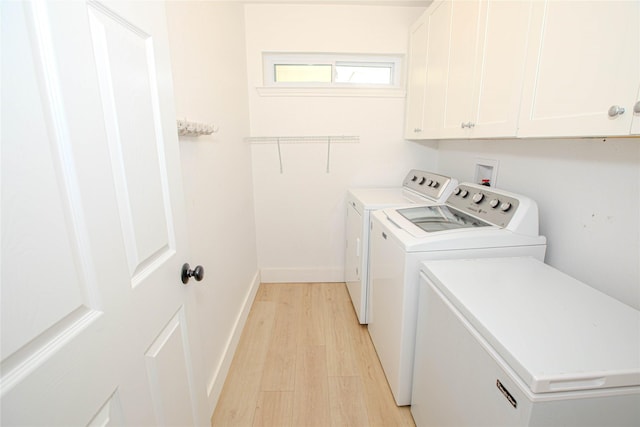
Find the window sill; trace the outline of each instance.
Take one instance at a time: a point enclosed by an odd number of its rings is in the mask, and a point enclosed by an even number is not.
[[[388,98],[404,98],[406,94],[405,89],[391,88],[350,88],[333,87],[329,88],[307,87],[266,87],[256,87],[257,93],[263,97],[365,97]]]

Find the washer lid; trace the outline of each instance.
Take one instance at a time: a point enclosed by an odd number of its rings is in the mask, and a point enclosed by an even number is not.
[[[398,187],[394,188],[357,188],[349,189],[348,194],[348,199],[353,201],[365,210],[381,209],[383,208],[410,205],[414,203],[430,203],[430,199],[421,197],[416,195],[411,195],[415,198],[409,198],[406,191],[403,188]]]
[[[461,250],[466,251],[468,257],[482,256],[472,251],[479,250],[486,252],[487,249],[499,249],[501,254],[505,254],[504,250],[508,248],[516,248],[522,254],[531,254],[536,253],[546,245],[546,238],[542,236],[533,236],[516,233],[493,225],[480,227],[473,226],[429,232],[423,230],[398,213],[398,209],[390,208],[381,210],[372,211],[371,216],[374,227],[378,227],[402,247],[405,252],[410,253]],[[428,257],[423,255],[421,259],[425,259]],[[456,254],[458,258],[462,255]]]
[[[640,312],[532,258],[495,258],[497,259],[429,261],[423,263],[422,269],[429,279],[450,301],[520,377],[534,393],[541,393],[640,385]]]

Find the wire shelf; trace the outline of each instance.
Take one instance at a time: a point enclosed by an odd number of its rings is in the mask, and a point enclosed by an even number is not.
[[[277,144],[306,143],[359,143],[359,136],[349,136],[343,135],[333,136],[330,135],[326,136],[281,136],[259,137],[249,137],[245,138],[245,142],[252,144],[268,144],[272,143]]]
[[[331,145],[337,143],[359,143],[360,139],[359,136],[350,136],[342,135],[334,136],[329,135],[325,136],[288,136],[266,137],[249,137],[245,138],[245,142],[252,144],[274,144],[277,146],[280,174],[284,172],[282,159],[281,146],[283,144],[327,143],[327,150],[326,173],[330,173],[330,165]]]

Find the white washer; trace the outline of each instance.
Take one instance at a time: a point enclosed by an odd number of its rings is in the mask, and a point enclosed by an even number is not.
[[[430,172],[418,170],[410,170],[404,179],[402,187],[388,188],[356,188],[348,190],[347,201],[346,246],[345,253],[345,281],[360,324],[366,324],[368,320],[369,252],[370,212],[377,209],[404,206],[412,204],[432,204],[443,203],[451,193],[458,183],[456,179]]]
[[[640,426],[640,312],[532,258],[493,259],[424,262],[420,289],[420,310],[418,320],[414,385],[411,411],[417,426],[575,426]]]
[[[543,261],[546,248],[546,238],[538,235],[538,212],[536,203],[526,197],[492,188],[467,183],[459,185],[444,205],[412,207],[377,211],[372,214],[370,301],[369,321],[368,328],[397,405],[408,405],[411,401],[411,385],[412,381],[420,262],[431,259],[442,259],[515,256],[533,256]]]

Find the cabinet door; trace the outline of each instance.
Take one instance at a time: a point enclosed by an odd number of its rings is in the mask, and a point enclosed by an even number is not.
[[[534,3],[531,38],[527,55],[527,63],[518,136],[525,137],[626,135],[630,132],[633,106],[636,101],[640,72],[640,1],[547,1]],[[607,111],[616,106],[626,109],[624,113],[611,117]]]
[[[409,67],[407,87],[407,92],[405,134],[406,139],[419,139],[422,133],[426,78],[427,44],[427,36],[428,18],[426,11],[412,27],[410,31],[409,62]]]
[[[424,114],[425,114],[423,135],[433,138],[512,137],[516,135],[518,116],[523,79],[529,21],[531,13],[531,1],[510,2],[469,0],[452,2],[434,7],[429,16],[427,63],[427,79]]]
[[[446,89],[448,69],[450,25],[452,9],[452,1],[443,1],[433,4],[429,10],[429,15],[427,33],[427,47],[426,78],[424,106],[423,128],[422,135],[426,138],[439,138],[442,134],[442,126],[444,115],[444,106],[446,95]]]
[[[466,127],[471,137],[516,137],[523,81],[528,31],[532,5],[532,1],[489,1],[483,3],[478,39],[478,45],[481,53],[476,55],[475,80],[472,98],[473,116],[463,120],[472,123],[472,127]]]
[[[448,63],[446,77],[446,95],[440,107],[445,111],[442,124],[443,130],[442,137],[466,137],[468,128],[466,124],[472,120],[472,96],[475,78],[476,55],[481,54],[477,49],[478,31],[481,3],[480,1],[452,1],[449,34]],[[445,44],[448,42],[444,39],[439,42]],[[461,126],[465,122],[465,127]]]

